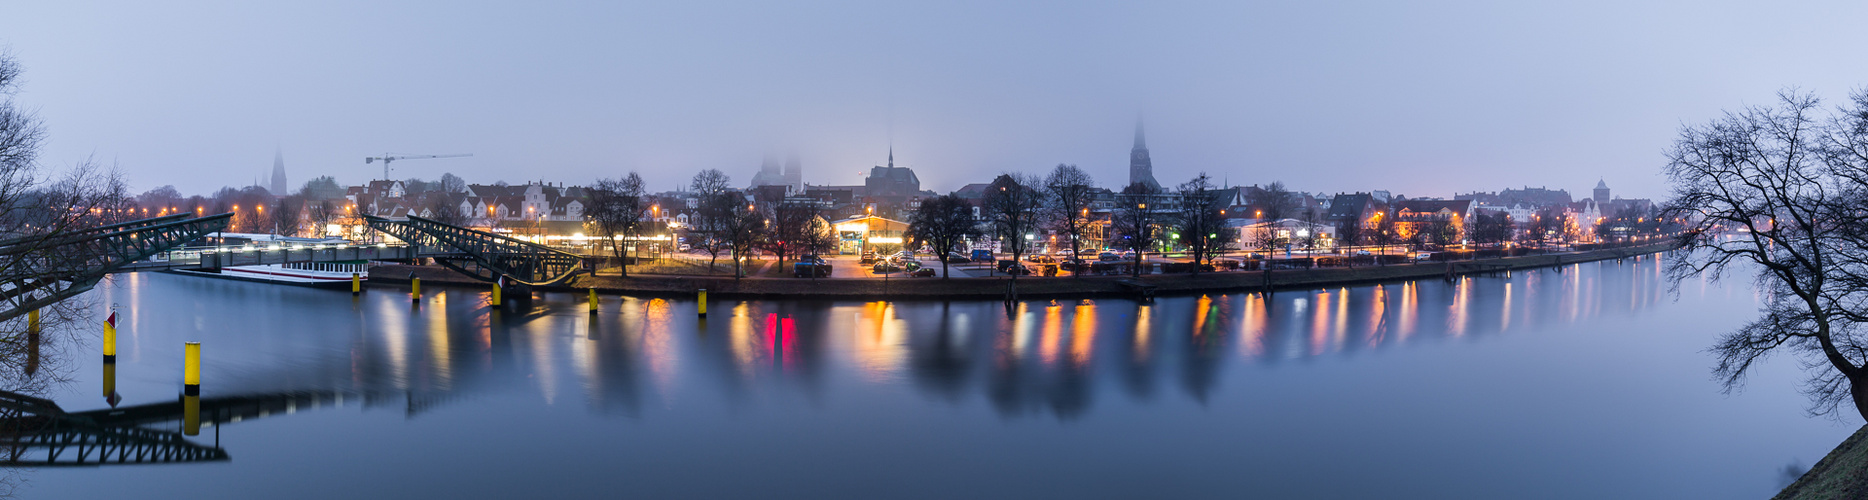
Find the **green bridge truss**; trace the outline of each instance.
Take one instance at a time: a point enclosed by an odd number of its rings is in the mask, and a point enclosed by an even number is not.
[[[226,228],[232,217],[232,213],[193,218],[186,213],[91,228],[17,237],[0,240],[0,321],[5,321],[88,291],[107,274],[120,271],[124,267]]]
[[[532,286],[554,284],[569,278],[584,270],[583,258],[578,255],[503,235],[469,229],[415,216],[408,216],[406,220],[396,220],[373,216],[365,216],[368,226],[419,248],[418,255],[435,259],[441,265],[483,281],[494,282],[503,276],[510,283]]]

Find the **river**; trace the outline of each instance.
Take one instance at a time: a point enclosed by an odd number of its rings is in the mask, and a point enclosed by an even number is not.
[[[23,498],[1695,498],[1766,498],[1782,486],[1785,466],[1811,465],[1861,423],[1806,417],[1794,361],[1774,358],[1738,394],[1721,394],[1705,347],[1754,314],[1755,297],[1742,280],[1686,283],[1670,295],[1656,256],[1491,277],[1258,294],[1021,303],[1011,313],[998,302],[844,302],[716,301],[703,321],[691,300],[604,297],[600,315],[587,315],[582,295],[540,294],[529,309],[491,312],[484,289],[431,287],[417,306],[397,288],[373,288],[363,294],[149,273],[120,276],[91,294],[100,321],[112,303],[122,318],[115,384],[123,407],[174,402],[182,390],[183,342],[202,342],[202,398],[311,394],[317,402],[202,429],[194,442],[223,448],[232,459],[214,463],[13,470]],[[96,338],[65,348],[58,366],[70,379],[49,393],[67,411],[105,408]]]

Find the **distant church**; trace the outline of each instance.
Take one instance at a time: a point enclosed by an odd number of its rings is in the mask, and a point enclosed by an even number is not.
[[[282,150],[276,148],[275,153],[275,158],[272,172],[269,178],[269,185],[268,190],[272,195],[281,197],[289,195],[289,188],[282,154]]]
[[[1149,152],[1145,144],[1144,132],[1142,123],[1138,120],[1135,132],[1134,144],[1131,154],[1131,160],[1129,176],[1129,185],[1142,184],[1154,191],[1161,191],[1161,186],[1154,177]]]
[[[802,193],[804,189],[801,174],[801,161],[796,153],[789,155],[782,170],[774,157],[770,155],[766,157],[761,169],[752,179],[750,188],[757,188],[763,186],[786,186],[791,193]]]

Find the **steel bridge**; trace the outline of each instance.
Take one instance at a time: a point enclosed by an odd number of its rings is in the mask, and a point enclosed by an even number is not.
[[[406,242],[416,250],[413,255],[433,259],[441,265],[483,281],[496,282],[503,278],[509,283],[530,286],[545,285],[560,282],[586,270],[583,256],[507,236],[464,228],[410,215],[404,221],[365,215],[365,220],[372,228]]]
[[[176,432],[150,429],[141,427],[105,425],[86,415],[67,413],[49,400],[8,392],[0,391],[0,448],[5,454],[0,457],[0,465],[33,467],[88,466],[124,464],[177,463],[227,461],[231,458],[223,449],[195,444]]]
[[[229,213],[197,218],[185,213],[65,232],[0,239],[0,321],[6,321],[90,290],[108,273],[177,269],[216,269],[231,266],[376,260],[405,262],[425,257],[479,280],[529,286],[558,283],[586,270],[582,256],[507,236],[473,230],[413,216],[401,221],[366,215],[368,226],[407,244],[268,245],[263,247],[186,248],[182,245],[225,230],[234,215]]]
[[[233,216],[232,213],[193,218],[186,213],[77,230],[65,231],[0,240],[0,321],[4,321],[88,291],[106,274],[127,271],[130,265],[225,228]]]

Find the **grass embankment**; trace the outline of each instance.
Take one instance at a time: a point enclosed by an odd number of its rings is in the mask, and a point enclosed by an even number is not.
[[[1845,440],[1798,479],[1775,496],[1772,500],[1800,500],[1857,499],[1868,498],[1868,426],[1864,426]]]
[[[1159,294],[1176,294],[1317,288],[1355,284],[1441,278],[1450,270],[1457,274],[1527,269],[1648,254],[1669,249],[1669,243],[1563,254],[1400,265],[1261,271],[1144,275],[1136,279],[1125,276],[1097,276],[1042,278],[1025,277],[1016,280],[1020,298],[1132,297],[1135,292],[1121,283],[1127,281],[1153,285]],[[813,279],[790,278],[775,265],[754,276],[775,276],[735,279],[729,276],[680,276],[643,274],[632,266],[630,278],[613,275],[583,275],[564,285],[544,288],[548,290],[573,290],[596,287],[600,292],[642,295],[689,296],[703,287],[716,297],[854,299],[898,298],[961,299],[996,299],[1005,297],[1010,278],[857,278]],[[412,272],[434,284],[479,283],[440,267],[391,265],[372,268],[372,282],[400,283]]]

